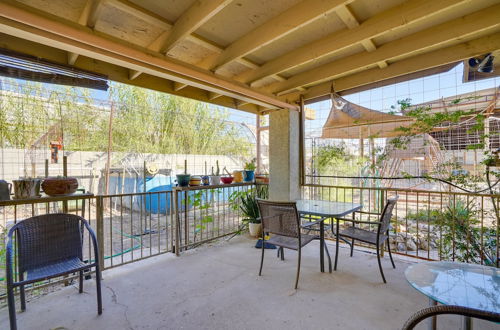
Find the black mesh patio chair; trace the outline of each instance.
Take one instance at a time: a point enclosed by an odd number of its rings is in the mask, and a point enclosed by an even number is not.
[[[383,249],[384,242],[387,242],[387,248],[393,268],[395,267],[390,248],[389,240],[389,232],[390,222],[394,208],[398,200],[398,196],[388,198],[388,199],[383,211],[380,215],[379,221],[364,221],[353,219],[341,219],[339,220],[349,221],[353,225],[339,232],[337,237],[337,245],[338,243],[338,239],[346,238],[351,240],[351,250],[350,255],[352,258],[355,240],[357,240],[372,245],[376,245],[376,250],[379,269],[384,283],[387,283],[383,271],[381,263],[380,252],[381,248]],[[361,224],[376,225],[377,230],[375,231],[368,230],[356,227],[356,224]],[[334,269],[337,269],[338,252],[335,257],[335,264]]]
[[[316,235],[309,235],[301,233],[302,228],[300,224],[300,219],[295,202],[279,202],[257,199],[257,201],[260,213],[262,226],[262,241],[267,234],[273,234],[267,242],[279,247],[279,249],[284,248],[295,250],[298,252],[298,259],[295,286],[297,290],[299,280],[301,260],[301,249],[313,240],[318,238]],[[261,277],[264,258],[264,245],[263,243],[260,268],[259,273]],[[323,248],[327,249],[326,243]]]
[[[500,322],[500,314],[492,312],[469,308],[460,306],[448,305],[439,305],[426,308],[419,311],[410,317],[403,326],[402,330],[411,330],[415,328],[420,322],[430,317],[447,314],[452,314],[464,316],[472,318],[476,318],[493,322]]]
[[[16,224],[9,230],[6,255],[7,290],[10,325],[12,330],[17,329],[14,290],[18,286],[20,291],[21,309],[23,312],[26,308],[24,285],[78,272],[79,276],[79,292],[83,293],[83,272],[95,266],[96,276],[98,314],[102,313],[101,287],[97,240],[93,231],[86,220],[79,216],[70,214],[49,214],[31,217]],[[84,226],[89,233],[93,246],[94,260],[85,263],[83,259],[83,242]],[[18,281],[14,282],[14,252],[13,248],[14,242],[14,233],[17,256]]]

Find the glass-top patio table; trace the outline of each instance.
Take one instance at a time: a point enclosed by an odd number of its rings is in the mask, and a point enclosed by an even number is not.
[[[363,205],[355,203],[337,202],[314,200],[296,200],[298,213],[302,216],[317,216],[321,218],[314,220],[319,223],[320,233],[320,268],[321,272],[324,272],[324,221],[328,219],[337,219],[345,216],[361,209]],[[335,269],[337,263],[339,246],[337,241],[336,249],[335,264]],[[338,231],[339,221],[337,220],[337,235]]]
[[[405,275],[411,286],[428,297],[431,305],[439,303],[446,305],[454,305],[492,312],[496,313],[500,313],[500,269],[474,264],[442,261],[440,262],[428,262],[415,264],[407,268]],[[464,329],[472,329],[471,319],[464,316]],[[429,329],[436,329],[436,319],[435,317],[430,320]]]

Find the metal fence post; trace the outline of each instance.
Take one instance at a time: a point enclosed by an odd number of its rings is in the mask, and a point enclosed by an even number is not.
[[[180,223],[178,205],[178,190],[174,188],[172,191],[173,193],[173,205],[175,224],[175,252],[176,256],[180,256]]]
[[[98,244],[99,260],[100,267],[101,271],[104,270],[104,203],[103,196],[96,196],[96,232]]]

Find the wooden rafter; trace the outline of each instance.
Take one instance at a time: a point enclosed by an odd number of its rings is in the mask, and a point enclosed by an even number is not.
[[[209,20],[229,4],[233,0],[197,0],[178,18],[173,27],[168,38],[160,50],[161,53],[166,53],[178,44],[183,39],[192,33],[202,25]]]
[[[336,13],[339,17],[349,29],[357,28],[360,24],[353,13],[348,6],[344,5],[337,7]],[[366,39],[361,41],[361,45],[365,48],[366,51],[370,52],[375,51],[377,47],[374,42],[370,39]],[[388,65],[385,61],[381,61],[376,64],[382,69]]]
[[[468,58],[500,49],[500,33],[493,33],[493,34],[451,46],[446,47],[393,63],[385,69],[375,68],[340,78],[334,81],[335,90],[339,92],[351,89],[368,84],[393,78],[407,74],[441,66],[451,63],[456,63]],[[310,88],[304,93],[300,93],[284,95],[281,98],[289,100],[298,99],[299,95],[303,94],[306,100],[316,99],[331,92],[332,82],[325,82]]]
[[[345,29],[300,47],[284,55],[278,57],[266,63],[256,70],[248,71],[240,75],[237,80],[247,83],[251,83],[270,76],[307,63],[327,55],[333,54],[346,49],[354,44],[360,43],[364,40],[376,37],[390,31],[403,27],[434,15],[437,15],[447,10],[467,2],[471,2],[471,0],[443,0],[439,1],[431,0],[411,0],[392,8],[374,16],[361,23],[359,26],[351,29]]]
[[[224,51],[216,60],[212,68],[214,71],[225,65],[246,55],[272,42],[289,34],[334,10],[339,6],[352,1],[353,0],[332,0],[328,1],[320,0],[310,0],[301,2],[251,31],[241,38],[231,44]]]
[[[87,26],[93,29],[101,13],[103,1],[99,0],[87,0],[78,20],[79,25]],[[75,53],[69,52],[68,55],[68,64],[73,65],[76,61],[79,55]]]
[[[295,105],[288,104],[264,93],[256,91],[223,77],[215,75],[208,71],[197,68],[163,56],[157,56],[143,49],[130,47],[125,43],[93,33],[87,29],[68,25],[61,21],[50,18],[39,11],[33,10],[28,11],[19,6],[8,3],[0,2],[0,17],[4,17],[0,22],[0,32],[18,36],[28,40],[47,44],[53,47],[75,52],[86,56],[157,76],[236,98],[268,108],[287,108],[296,109]]]
[[[301,86],[307,85],[332,79],[369,68],[380,63],[403,56],[411,56],[413,53],[425,51],[427,49],[438,46],[445,43],[456,41],[490,31],[496,31],[500,30],[500,22],[498,14],[500,11],[500,5],[495,5],[466,16],[440,24],[400,39],[385,44],[376,50],[370,53],[360,53],[328,63],[292,77],[286,81],[277,83],[267,88],[271,92],[276,92],[281,93],[292,90]]]

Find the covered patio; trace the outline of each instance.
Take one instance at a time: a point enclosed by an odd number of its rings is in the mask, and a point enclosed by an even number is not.
[[[447,238],[448,250],[444,247],[442,216],[457,199],[474,202],[474,227],[481,243],[461,244],[467,262],[499,267],[499,196],[489,184],[476,191],[418,189],[406,189],[377,185],[393,180],[376,176],[375,133],[381,138],[398,138],[394,130],[416,122],[409,117],[384,113],[348,103],[343,97],[355,93],[441,73],[463,64],[464,82],[497,77],[500,52],[500,0],[278,0],[274,1],[238,0],[140,1],[132,0],[0,0],[0,75],[15,79],[107,90],[109,80],[247,112],[256,118],[257,172],[262,171],[260,152],[261,131],[269,132],[269,169],[264,182],[253,181],[222,184],[217,161],[217,180],[201,187],[202,178],[193,186],[146,191],[146,165],[144,161],[143,191],[97,194],[90,193],[43,200],[2,200],[5,228],[31,216],[63,210],[86,218],[96,233],[99,249],[91,252],[90,241],[83,240],[85,262],[95,261],[103,272],[103,314],[96,315],[95,281],[84,281],[84,295],[66,277],[58,280],[67,287],[29,300],[26,312],[17,313],[19,329],[400,329],[411,315],[429,305],[429,298],[410,286],[403,272],[411,265],[430,261],[459,260],[454,238],[457,216],[451,218]],[[267,250],[262,277],[258,276],[260,252],[243,229],[242,196],[257,195],[263,185],[267,199],[277,201],[309,200],[357,205],[341,216],[356,214],[381,217],[391,196],[401,198],[377,234],[370,223],[363,227],[373,238],[362,241],[380,248],[387,284],[381,281],[374,249],[356,245],[353,258],[349,256],[350,237],[340,244],[338,271],[320,272],[319,257],[323,250],[316,239],[303,249],[299,290],[292,289],[297,265],[295,251],[286,250],[284,262],[276,257],[276,250]],[[348,176],[350,186],[330,184],[307,172],[307,160],[315,151],[306,148],[306,121],[315,115],[305,106],[330,99],[339,107],[333,108],[322,139],[348,138],[359,144],[359,163],[350,158],[349,168],[366,161],[367,175]],[[327,237],[332,239],[347,227],[348,219],[310,212],[308,219],[328,223]],[[500,108],[497,88],[484,97],[488,105],[479,115],[493,118]],[[458,329],[463,322],[458,316],[440,316],[439,329]],[[112,108],[110,112],[106,188],[109,189]],[[422,139],[421,154],[440,153],[439,143],[429,145]],[[0,310],[0,328],[9,328],[7,308]],[[497,325],[483,321],[474,321],[476,329],[494,329]],[[446,162],[432,155],[424,160],[429,167]],[[500,307],[499,292],[491,292],[492,306]],[[388,247],[395,253],[395,270],[389,265]],[[422,163],[425,155],[401,155]],[[494,148],[488,137],[484,149],[490,154]],[[326,240],[333,258],[335,251],[334,242]],[[474,171],[483,169],[475,158]],[[264,116],[269,116],[268,124],[261,126]],[[471,244],[479,251],[468,254]],[[364,151],[365,141],[369,146],[368,158]],[[367,185],[363,179],[379,180]],[[189,167],[184,159],[184,176]],[[49,172],[46,158],[45,179]]]
[[[188,251],[180,258],[170,255],[163,255],[110,270],[103,273],[103,289],[104,311],[99,317],[95,312],[95,281],[85,281],[85,291],[80,296],[75,285],[33,300],[25,313],[18,313],[18,325],[20,329],[240,329],[257,329],[261,328],[286,329],[400,329],[403,323],[416,311],[428,305],[427,299],[409,286],[403,275],[404,270],[415,261],[396,258],[396,269],[387,270],[386,274],[389,284],[380,282],[375,255],[358,249],[351,259],[347,248],[341,249],[339,270],[332,274],[319,272],[318,253],[319,245],[315,243],[303,250],[303,266],[299,291],[292,288],[296,263],[296,254],[288,251],[285,262],[276,258],[275,250],[268,250],[262,277],[257,276],[260,256],[260,250],[253,247],[256,241],[240,235],[230,240],[213,244],[206,248]],[[456,329],[460,327],[460,318],[444,315],[439,321],[440,329]],[[486,322],[476,321],[476,329],[495,329],[496,325]],[[3,312],[0,319],[1,328],[8,328],[8,316]],[[386,267],[390,263],[387,257],[383,262]]]

